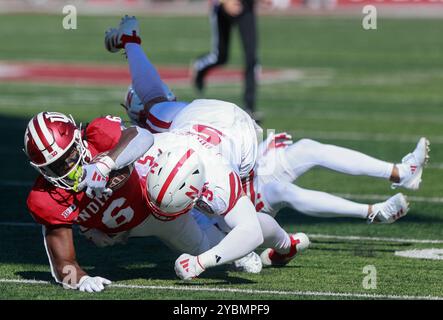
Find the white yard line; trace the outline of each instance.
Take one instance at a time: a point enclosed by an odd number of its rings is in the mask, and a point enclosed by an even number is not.
[[[443,297],[435,296],[420,296],[398,295],[389,294],[385,295],[381,294],[357,293],[350,293],[310,291],[288,291],[266,290],[243,289],[231,288],[220,288],[197,286],[159,286],[139,285],[117,284],[112,284],[108,287],[115,288],[134,289],[157,290],[185,291],[204,292],[240,293],[242,294],[259,295],[294,296],[294,297],[301,296],[337,297],[344,298],[357,298],[380,299],[421,300],[443,300]],[[42,284],[46,285],[51,283],[47,281],[12,279],[0,279],[0,283],[23,284]]]
[[[336,240],[359,241],[377,241],[386,242],[407,243],[411,243],[432,244],[443,244],[443,240],[418,239],[397,238],[383,237],[377,237],[355,236],[342,236],[338,235],[318,234],[308,234],[308,237],[312,239],[327,239]]]

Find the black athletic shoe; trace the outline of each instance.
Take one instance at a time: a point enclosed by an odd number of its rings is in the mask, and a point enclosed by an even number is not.
[[[196,70],[195,66],[195,62],[191,62],[190,69],[191,76],[192,80],[192,84],[198,94],[202,95],[204,88],[204,77],[203,73]]]

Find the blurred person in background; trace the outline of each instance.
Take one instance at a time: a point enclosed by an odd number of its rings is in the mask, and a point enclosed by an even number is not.
[[[201,56],[192,64],[193,80],[193,84],[197,91],[201,93],[205,86],[205,78],[209,71],[214,68],[225,64],[228,60],[228,54],[231,32],[234,25],[238,25],[241,39],[245,56],[245,66],[244,71],[245,83],[243,99],[244,99],[244,108],[256,121],[260,121],[261,116],[256,110],[256,95],[258,66],[257,49],[256,15],[255,0],[210,0],[211,10],[210,19],[212,31],[212,45],[211,52]]]

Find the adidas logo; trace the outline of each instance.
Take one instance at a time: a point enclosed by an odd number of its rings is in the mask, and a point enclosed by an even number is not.
[[[188,271],[189,273],[189,259],[185,259],[185,260],[180,261],[180,263],[187,273]]]

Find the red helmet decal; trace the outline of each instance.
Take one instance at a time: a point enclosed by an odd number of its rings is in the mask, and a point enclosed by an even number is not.
[[[191,185],[190,186],[191,191],[186,192],[185,195],[189,197],[189,198],[193,200],[197,198],[199,195],[200,191],[195,187]]]
[[[173,169],[170,173],[162,187],[159,193],[158,197],[156,201],[157,205],[160,205],[167,190],[173,179],[177,174],[180,169],[186,161],[194,153],[194,149],[188,149],[184,155],[182,156]]]

